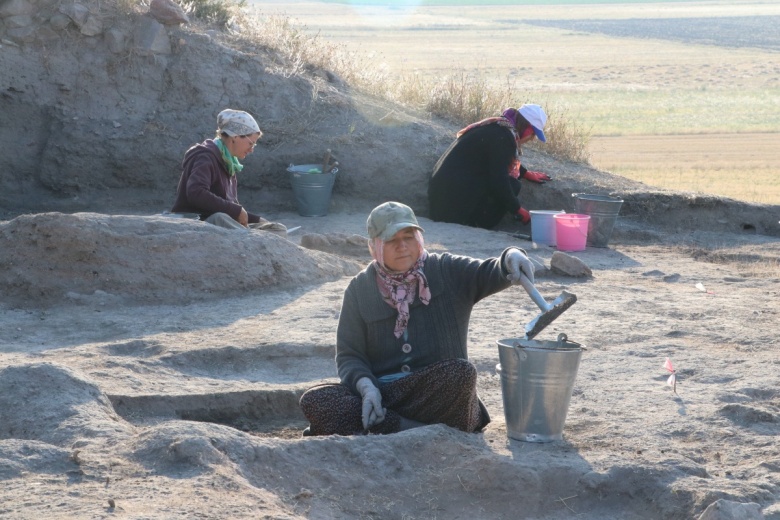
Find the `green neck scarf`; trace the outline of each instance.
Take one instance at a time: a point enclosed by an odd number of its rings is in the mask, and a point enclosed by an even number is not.
[[[237,158],[232,155],[226,146],[222,141],[221,138],[216,138],[214,141],[221,153],[224,162],[228,170],[229,176],[233,177],[243,169],[243,165],[239,162]]]

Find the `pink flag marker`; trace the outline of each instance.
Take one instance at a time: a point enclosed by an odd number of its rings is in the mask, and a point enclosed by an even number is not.
[[[667,357],[665,360],[663,367],[672,374],[667,379],[666,384],[673,387],[673,391],[676,395],[676,370],[673,366],[671,360]]]

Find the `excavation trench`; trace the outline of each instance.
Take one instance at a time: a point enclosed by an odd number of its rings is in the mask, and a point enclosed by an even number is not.
[[[192,395],[109,395],[115,411],[126,420],[135,424],[148,424],[168,420],[186,420],[226,425],[256,436],[289,438],[300,437],[307,423],[297,403],[304,389],[274,389],[215,393]]]

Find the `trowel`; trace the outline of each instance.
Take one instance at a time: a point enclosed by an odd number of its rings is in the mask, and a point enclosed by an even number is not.
[[[542,312],[525,326],[525,339],[531,339],[534,337],[577,301],[577,296],[566,291],[562,291],[560,295],[551,302],[548,303],[535,287],[531,281],[525,275],[520,274],[520,283],[524,289]]]

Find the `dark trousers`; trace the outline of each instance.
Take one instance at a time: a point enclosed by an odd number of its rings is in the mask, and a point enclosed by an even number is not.
[[[310,423],[311,435],[349,435],[369,433],[394,433],[399,431],[401,417],[428,424],[441,423],[468,432],[479,431],[490,422],[489,414],[476,393],[477,372],[475,366],[463,359],[452,359],[438,362],[402,378],[379,386],[386,413],[384,421],[364,432],[362,425],[362,398],[343,384],[331,384],[319,385],[310,389],[301,396],[300,405],[304,414]]]

